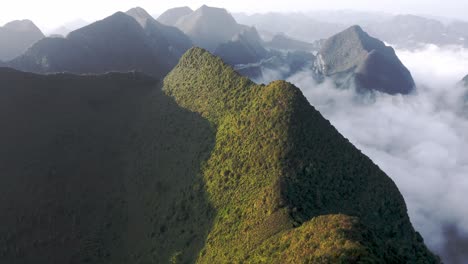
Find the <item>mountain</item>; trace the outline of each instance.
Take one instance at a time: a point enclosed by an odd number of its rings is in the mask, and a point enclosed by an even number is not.
[[[45,37],[41,31],[32,21],[28,20],[17,20],[8,23],[2,27],[0,27],[0,60],[7,61],[12,59],[20,55],[28,49],[32,45],[36,42]]]
[[[456,21],[452,22],[447,25],[448,31],[455,35],[457,38],[458,36],[458,40],[463,42],[466,48],[467,46],[468,48],[468,22],[464,21]]]
[[[20,70],[42,73],[59,72],[86,73],[104,73],[110,71],[127,71],[138,70],[159,78],[168,73],[176,64],[179,58],[191,45],[190,40],[181,32],[174,28],[162,25],[154,20],[142,27],[132,16],[119,12],[111,16],[75,31],[71,32],[65,39],[53,38],[46,38],[33,45],[26,53],[10,62],[9,65]]]
[[[176,8],[173,8],[166,11],[158,17],[157,21],[163,24],[171,26],[175,26],[177,23],[179,19],[192,13],[193,11],[191,8],[187,7],[180,7]]]
[[[66,23],[59,27],[55,29],[50,32],[49,36],[54,35],[61,35],[65,37],[66,36],[71,32],[83,27],[84,27],[90,24],[90,23],[82,19],[77,19]]]
[[[195,45],[213,51],[221,44],[229,41],[244,29],[245,27],[238,24],[232,16],[225,9],[210,7],[204,5],[192,13],[180,18],[175,25],[191,38]]]
[[[0,208],[2,215],[0,222],[0,263],[24,263],[168,263],[171,256],[180,251],[182,259],[194,260],[202,248],[213,217],[213,212],[207,199],[204,183],[199,175],[201,166],[213,147],[214,135],[209,123],[198,114],[183,109],[163,93],[157,81],[138,73],[111,73],[99,76],[88,75],[76,76],[68,74],[38,75],[2,68],[0,72],[0,120],[3,126],[0,132],[1,190]]]
[[[222,58],[227,64],[231,65],[246,64],[258,62],[268,57],[268,52],[263,46],[263,42],[260,37],[258,33],[254,27],[244,29],[241,33],[237,34],[232,40],[226,43],[220,44],[215,50],[214,54]]]
[[[150,39],[151,42],[156,49],[158,54],[167,54],[171,55],[171,61],[177,61],[187,50],[191,48],[193,44],[189,37],[177,28],[175,27],[164,25],[157,21],[143,9],[139,7],[128,10],[127,14],[133,17],[145,30]]]
[[[439,46],[452,45],[468,45],[464,38],[468,36],[459,31],[460,27],[456,23],[448,26],[437,20],[413,15],[397,15],[379,23],[374,23],[366,25],[365,28],[368,32],[377,37],[400,48],[410,49],[417,48],[422,44],[434,44]],[[467,25],[462,23],[462,28]],[[465,33],[468,31],[464,30]]]
[[[359,261],[369,263],[389,263],[406,262],[437,263],[437,259],[428,251],[410,223],[403,198],[390,178],[342,136],[307,101],[299,89],[283,81],[278,81],[265,85],[258,85],[239,75],[219,59],[199,48],[194,48],[184,55],[178,65],[164,80],[164,91],[175,99],[179,105],[208,119],[216,130],[216,141],[213,151],[202,172],[212,204],[218,215],[213,222],[207,241],[198,258],[198,263],[228,262],[265,263],[298,263],[306,260],[312,263],[355,263]]]
[[[392,48],[386,45],[381,41],[370,36],[358,26],[353,26],[338,34],[328,39],[323,45],[318,55],[315,64],[315,71],[324,76],[333,78],[338,85],[346,87],[355,85],[358,90],[375,90],[390,94],[407,94],[413,91],[415,85],[412,77],[409,71],[400,61]]]
[[[162,85],[151,78],[139,73],[114,73],[78,76],[67,74],[39,75],[0,68],[0,120],[4,125],[0,133],[1,178],[0,263],[221,263],[234,262],[257,263],[295,263],[307,261],[314,263],[439,263],[438,259],[427,250],[420,236],[411,226],[403,198],[390,178],[358,150],[310,105],[299,89],[281,80],[267,85],[256,85],[204,50],[195,47],[187,52]]]
[[[383,12],[369,11],[345,10],[315,10],[311,11],[306,11],[307,16],[311,17],[319,21],[333,24],[348,25],[350,26],[355,25],[365,25],[379,23],[384,21],[392,17],[392,15],[388,13]]]
[[[306,42],[313,42],[322,39],[326,39],[343,30],[346,29],[347,25],[339,23],[330,23],[317,20],[313,17],[300,13],[271,13],[247,15],[245,14],[239,13],[234,16],[239,23],[250,26],[255,26],[260,31],[266,31],[278,34],[283,34],[294,37],[296,39]]]
[[[463,82],[464,86],[468,86],[468,75],[466,76],[462,79],[462,84]]]
[[[259,83],[269,82],[275,80],[282,80],[287,79],[297,73],[310,67],[313,62],[316,58],[312,53],[303,51],[285,51],[269,50],[269,58],[256,63],[237,65],[235,66],[235,70],[244,76],[248,77]]]
[[[318,50],[318,46],[311,43],[306,42],[294,39],[289,37],[284,34],[276,34],[272,39],[272,40],[266,43],[266,46],[273,49],[284,50],[310,51],[314,51]]]

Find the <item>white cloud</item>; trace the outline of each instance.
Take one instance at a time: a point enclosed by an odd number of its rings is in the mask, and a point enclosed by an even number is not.
[[[405,198],[411,219],[416,229],[420,231],[429,246],[442,254],[447,243],[446,230],[447,226],[455,226],[458,231],[468,235],[468,207],[466,203],[468,196],[468,119],[460,114],[462,102],[461,95],[467,90],[456,85],[464,75],[468,74],[468,50],[457,47],[441,48],[430,45],[416,51],[396,51],[400,58],[412,73],[417,85],[417,92],[408,96],[379,94],[374,98],[363,98],[352,90],[342,90],[335,88],[331,80],[319,85],[314,81],[310,70],[305,70],[293,76],[287,80],[299,86],[307,98],[339,131],[383,169],[396,183]]]

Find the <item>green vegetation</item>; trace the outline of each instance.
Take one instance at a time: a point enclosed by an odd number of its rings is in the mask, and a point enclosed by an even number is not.
[[[335,130],[307,101],[298,88],[283,81],[274,82],[267,86],[256,84],[238,74],[216,57],[199,48],[193,48],[186,53],[177,66],[165,79],[163,91],[157,81],[138,73],[78,76],[61,74],[43,76],[0,68],[0,120],[4,125],[0,131],[0,195],[0,263],[24,263],[258,263],[438,263],[438,259],[429,252],[409,221],[404,201],[394,183],[374,164]]]
[[[286,260],[292,260],[306,251],[312,260],[338,260],[346,262],[373,260],[390,262],[433,263],[439,261],[428,250],[409,222],[404,201],[395,184],[374,164],[335,130],[306,100],[299,89],[286,82],[276,81],[267,86],[254,84],[249,80],[240,76],[218,58],[199,48],[194,48],[187,52],[176,67],[165,79],[164,91],[175,98],[178,104],[207,118],[216,130],[216,142],[210,157],[202,169],[209,199],[217,213],[205,245],[198,258],[199,263],[261,261],[269,262],[276,256]],[[343,228],[354,229],[343,223],[359,222],[373,235],[360,239],[340,235]],[[301,237],[309,237],[311,245],[320,245],[319,249],[310,248],[299,243]],[[339,251],[335,248],[343,242],[344,246]]]

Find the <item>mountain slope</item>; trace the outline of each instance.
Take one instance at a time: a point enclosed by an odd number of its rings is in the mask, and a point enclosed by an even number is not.
[[[358,26],[354,26],[328,39],[323,45],[317,57],[315,65],[316,71],[321,74],[328,77],[332,77],[341,85],[349,86],[354,84],[359,90],[375,90],[391,94],[399,93],[404,94],[410,93],[414,88],[415,84],[410,73],[397,57],[393,48],[387,46],[381,41],[370,36],[366,33]]]
[[[409,222],[404,201],[394,183],[374,164],[335,130],[307,101],[298,88],[281,80],[267,85],[257,85],[237,73],[218,58],[199,48],[193,48],[184,55],[175,69],[165,78],[163,91],[158,81],[138,73],[111,73],[99,76],[76,76],[68,74],[38,75],[0,68],[0,121],[3,125],[0,131],[0,174],[0,209],[3,213],[0,222],[0,262],[5,263],[223,263],[228,262],[267,263],[352,263],[356,262],[417,263],[437,263]]]
[[[43,76],[0,68],[0,121],[3,125],[0,134],[0,161],[0,184],[2,216],[0,220],[0,262],[13,264],[34,263],[168,263],[170,258],[177,254],[182,262],[193,262],[202,248],[211,224],[213,211],[207,200],[203,180],[197,176],[213,145],[214,135],[208,122],[198,115],[182,109],[170,98],[162,93],[160,85],[152,79],[137,73],[120,74],[112,73],[100,76],[77,76],[62,74]]]
[[[153,20],[143,28],[134,18],[121,12],[119,12],[111,16],[75,31],[71,32],[65,39],[51,38],[45,38],[34,45],[24,54],[8,64],[13,67],[21,70],[42,73],[60,72],[85,73],[104,73],[110,71],[127,71],[138,70],[159,78],[165,75],[177,62],[179,58],[191,45],[190,40],[181,32],[177,29],[162,25]]]
[[[192,13],[193,11],[191,8],[187,7],[180,7],[176,8],[173,8],[166,11],[157,18],[158,22],[159,22],[163,24],[171,26],[175,26],[179,19]]]
[[[267,85],[256,85],[246,78],[240,76],[218,58],[199,48],[194,48],[184,55],[178,65],[164,80],[164,91],[176,99],[178,104],[207,118],[216,129],[216,143],[209,159],[203,168],[203,173],[209,198],[217,213],[205,245],[198,258],[199,263],[227,262],[276,263],[292,260],[329,263],[338,261],[343,263],[358,262],[417,263],[437,263],[437,259],[427,250],[419,234],[415,232],[409,220],[403,198],[394,183],[375,165],[336,131],[307,101],[298,88],[280,80]]]
[[[274,36],[272,40],[266,43],[266,46],[270,48],[282,50],[288,50],[309,51],[314,51],[318,48],[313,44],[290,38],[283,34],[278,34]]]
[[[268,56],[268,52],[263,46],[263,42],[255,28],[247,28],[237,35],[230,41],[226,43],[220,44],[215,50],[214,54],[220,57],[227,63],[231,65],[254,63],[260,61]]]
[[[191,38],[195,45],[202,47],[211,51],[215,50],[219,44],[230,41],[234,36],[241,32],[244,27],[238,24],[235,20],[225,9],[209,7],[204,4],[202,7],[178,20],[175,26],[180,29]]]
[[[19,20],[8,23],[0,28],[0,60],[7,61],[12,59],[20,55],[28,49],[32,45],[36,42],[45,37],[38,27],[30,20]]]
[[[157,21],[142,8],[137,7],[129,10],[126,13],[135,19],[145,30],[153,46],[156,50],[156,53],[161,55],[166,54],[170,57],[167,59],[173,62],[178,60],[187,50],[191,48],[193,44],[189,37],[182,32],[178,28],[161,24]]]

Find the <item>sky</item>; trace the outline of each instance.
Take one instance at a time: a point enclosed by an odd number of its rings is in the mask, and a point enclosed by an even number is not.
[[[139,6],[144,8],[152,14],[160,14],[170,8],[180,6],[189,6],[194,9],[204,4],[211,6],[223,7],[232,12],[262,13],[267,12],[289,12],[321,10],[343,10],[378,11],[392,13],[406,13],[465,19],[468,8],[468,1],[464,0],[355,0],[296,0],[282,1],[260,0],[253,1],[241,0],[232,1],[208,0],[201,1],[195,0],[188,1],[176,0],[167,1],[145,0],[82,0],[78,1],[60,0],[0,0],[0,26],[14,19],[31,19],[44,31],[56,28],[63,24],[80,18],[90,22],[101,19],[118,11],[125,11],[133,7]]]

